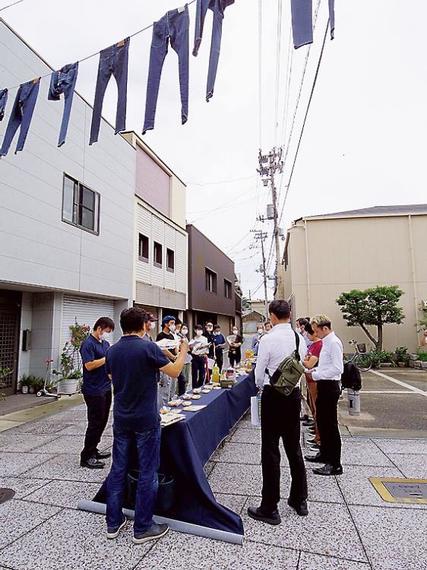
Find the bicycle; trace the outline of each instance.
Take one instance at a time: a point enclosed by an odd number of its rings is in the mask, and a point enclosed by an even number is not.
[[[366,350],[366,343],[358,343],[354,340],[350,340],[349,344],[354,346],[355,352],[352,356],[347,362],[351,362],[355,364],[358,369],[362,372],[367,372],[372,368],[372,364],[371,359],[369,354]]]

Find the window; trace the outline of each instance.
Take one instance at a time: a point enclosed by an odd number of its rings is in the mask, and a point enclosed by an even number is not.
[[[149,260],[149,238],[140,233],[139,236],[139,243],[138,254],[139,260],[146,262],[150,261]]]
[[[63,189],[62,220],[78,227],[99,235],[99,215],[100,195],[86,187],[82,184],[64,174]]]
[[[156,242],[154,242],[154,265],[161,268],[162,266],[162,245]]]
[[[206,290],[213,293],[217,293],[217,274],[209,269],[207,267],[205,270],[205,278]]]
[[[224,280],[224,295],[227,299],[231,299],[232,297],[232,283],[229,281],[225,279]]]
[[[171,272],[174,272],[175,265],[174,260],[174,251],[170,249],[167,249],[166,262],[167,260],[167,270]]]

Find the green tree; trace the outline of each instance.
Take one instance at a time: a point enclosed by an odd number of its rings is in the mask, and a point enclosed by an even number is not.
[[[342,293],[337,301],[344,318],[347,322],[347,326],[360,326],[369,339],[373,342],[377,351],[382,351],[383,343],[383,327],[387,324],[401,324],[404,318],[403,309],[397,305],[404,292],[397,286],[379,286],[363,290],[352,290],[346,293]],[[377,327],[377,333],[376,337],[369,331],[368,326],[373,326]]]

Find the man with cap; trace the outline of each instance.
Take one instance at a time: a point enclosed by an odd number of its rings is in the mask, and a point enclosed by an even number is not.
[[[151,332],[155,329],[157,320],[159,320],[151,313],[146,313],[148,319],[144,324],[144,331],[145,333],[141,340],[143,340],[151,342],[154,342],[151,336]]]

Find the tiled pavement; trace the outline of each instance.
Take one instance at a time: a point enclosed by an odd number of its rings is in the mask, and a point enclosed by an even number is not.
[[[283,523],[275,528],[250,520],[246,514],[247,505],[258,504],[261,486],[260,432],[244,419],[206,466],[211,486],[219,501],[242,515],[246,537],[243,547],[171,532],[158,542],[138,547],[131,543],[131,526],[115,541],[106,541],[103,517],[76,510],[78,499],[93,496],[106,474],[80,469],[77,458],[85,428],[85,411],[81,405],[56,415],[0,433],[0,487],[11,487],[17,492],[14,499],[0,506],[0,569],[27,570],[73,569],[114,570],[172,569],[299,570],[427,570],[427,507],[384,503],[367,479],[371,476],[427,477],[427,442],[423,440],[370,439],[346,437],[343,441],[344,475],[324,479],[314,476],[308,465],[309,516],[301,519],[286,504],[289,476],[286,458],[282,459],[282,500],[280,507]],[[100,447],[107,450],[112,442],[110,425]]]

